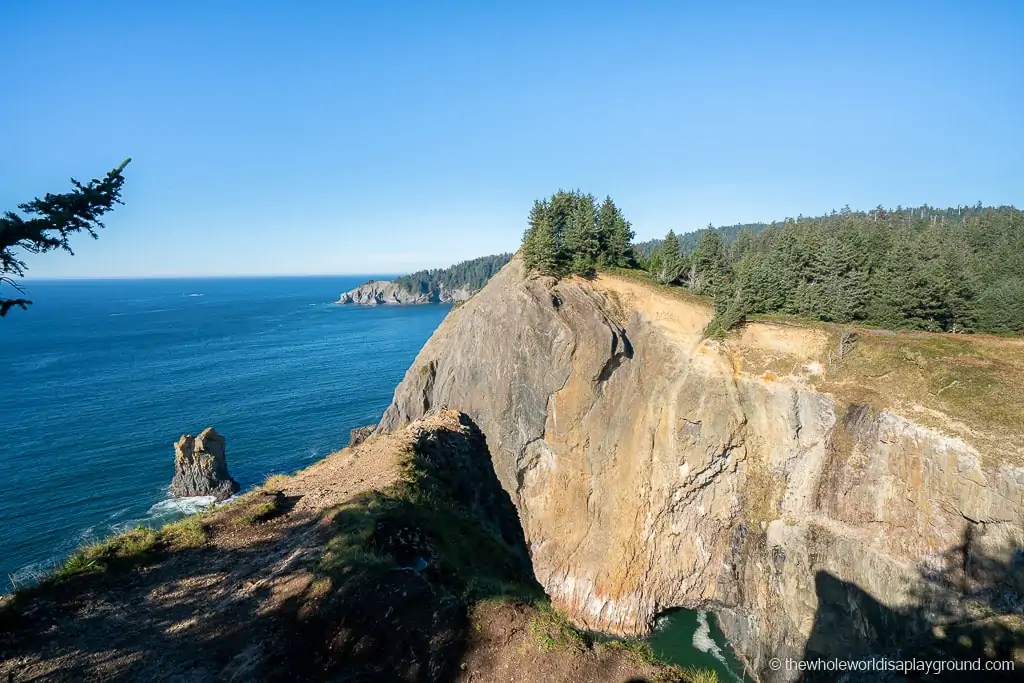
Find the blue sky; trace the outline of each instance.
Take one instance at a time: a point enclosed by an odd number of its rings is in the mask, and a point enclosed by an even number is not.
[[[124,200],[98,241],[78,239],[75,257],[53,254],[27,258],[33,277],[402,272],[517,248],[531,200],[561,187],[614,196],[642,239],[719,224],[885,205],[1024,204],[1024,4],[1007,2],[621,3],[174,2],[61,3],[38,1],[0,3],[0,140],[0,208],[9,208],[40,193],[66,190],[68,177],[92,178],[131,155]]]

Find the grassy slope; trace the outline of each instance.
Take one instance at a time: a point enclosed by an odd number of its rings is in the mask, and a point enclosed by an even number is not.
[[[452,412],[432,419],[431,428],[372,440],[356,451],[338,453],[294,476],[273,476],[264,486],[215,511],[181,520],[160,530],[139,528],[78,550],[50,579],[7,600],[0,613],[0,653],[9,659],[9,669],[0,664],[0,675],[45,677],[47,671],[74,670],[89,678],[149,676],[148,662],[163,659],[160,667],[226,666],[238,659],[239,642],[261,645],[270,652],[248,675],[265,680],[329,676],[344,669],[374,676],[428,670],[443,680],[457,676],[459,660],[485,679],[496,657],[510,670],[534,670],[538,676],[581,681],[628,673],[661,680],[690,680],[705,674],[659,665],[639,643],[602,644],[579,632],[552,608],[533,578],[515,511],[494,476],[481,434]],[[533,649],[503,646],[525,628]],[[178,612],[178,626],[163,626],[168,607]],[[134,652],[151,650],[160,657],[137,659]]]

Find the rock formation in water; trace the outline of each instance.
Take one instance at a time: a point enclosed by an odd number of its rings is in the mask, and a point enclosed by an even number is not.
[[[449,289],[443,283],[438,289],[428,292],[413,292],[391,281],[381,280],[372,280],[341,295],[336,303],[343,304],[375,305],[402,304],[452,303],[466,300],[474,293],[464,288]]]
[[[887,374],[857,374],[831,351],[834,340],[829,329],[757,323],[721,342],[701,339],[711,310],[628,279],[602,276],[591,282],[530,277],[516,258],[467,303],[451,312],[409,368],[377,430],[387,433],[442,406],[466,412],[485,433],[497,475],[518,509],[536,575],[556,605],[583,627],[621,634],[647,634],[657,613],[675,607],[710,609],[752,670],[766,680],[793,680],[794,672],[770,670],[769,659],[876,655],[920,642],[919,651],[972,642],[973,653],[1011,652],[1023,643],[1019,620],[1003,630],[982,622],[1020,610],[1024,602],[1024,472],[1019,425],[1002,435],[980,432],[909,397],[880,393],[880,382],[898,386],[902,365]],[[967,622],[987,634],[980,640],[950,635]]]
[[[175,474],[170,487],[170,494],[176,498],[184,497],[213,496],[218,500],[225,500],[238,491],[239,485],[230,475],[227,468],[225,452],[226,440],[211,427],[208,427],[197,436],[183,435],[174,446],[175,452]]]

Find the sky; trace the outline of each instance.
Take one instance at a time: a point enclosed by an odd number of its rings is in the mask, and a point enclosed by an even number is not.
[[[110,215],[98,241],[77,238],[74,257],[59,253],[26,256],[31,277],[125,277],[300,274],[400,273],[518,248],[531,202],[562,187],[615,198],[641,239],[721,225],[884,205],[1024,204],[1024,3],[1014,2],[504,2],[52,2],[0,2],[0,210],[100,175],[130,155],[122,206]]]

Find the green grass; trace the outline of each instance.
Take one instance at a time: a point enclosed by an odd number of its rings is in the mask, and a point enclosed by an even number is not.
[[[41,578],[36,584],[15,590],[13,597],[5,609],[44,591],[48,587],[81,575],[128,570],[158,559],[162,553],[201,547],[208,541],[208,534],[204,521],[205,513],[198,513],[156,529],[145,526],[139,526],[99,541],[84,545],[77,549],[47,576]]]
[[[101,541],[84,546],[75,551],[53,574],[52,579],[59,581],[84,573],[103,572],[111,569],[135,565],[151,556],[158,544],[159,538],[158,532],[148,527],[141,526]]]
[[[338,507],[327,512],[324,516],[329,522],[332,534],[326,543],[317,564],[318,573],[340,580],[353,572],[359,571],[393,567],[394,563],[387,557],[373,551],[373,536],[377,521],[386,504],[386,498],[378,492],[367,492]]]
[[[541,593],[538,587],[523,580],[522,569],[508,547],[483,523],[452,508],[440,508],[407,499],[408,491],[396,486],[387,492],[367,492],[326,514],[332,531],[318,564],[320,573],[339,578],[356,571],[398,568],[399,564],[381,544],[381,529],[408,530],[419,539],[437,574],[434,578],[437,587],[470,603],[494,597],[530,600]]]
[[[231,517],[232,524],[239,526],[251,526],[271,519],[280,513],[280,501],[277,496],[260,495],[247,500],[235,516]]]
[[[719,683],[719,676],[715,671],[708,669],[684,668],[681,672],[682,680],[688,683]]]
[[[159,540],[172,549],[182,549],[202,547],[208,539],[208,534],[202,518],[202,512],[167,525],[160,530]]]
[[[529,630],[539,645],[545,652],[559,652],[582,653],[588,651],[593,644],[589,636],[575,627],[566,616],[545,601],[536,603],[536,612],[530,621]]]

